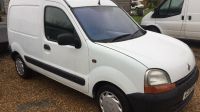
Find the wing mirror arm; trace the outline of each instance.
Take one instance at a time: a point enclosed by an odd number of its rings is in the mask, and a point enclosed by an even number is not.
[[[159,8],[155,8],[154,11],[153,15],[152,13],[152,18],[157,18],[159,15]]]
[[[63,33],[65,34],[61,34],[57,36],[58,42],[58,44],[62,46],[69,45],[73,46],[77,49],[80,49],[81,47],[81,42],[79,38],[72,33]]]

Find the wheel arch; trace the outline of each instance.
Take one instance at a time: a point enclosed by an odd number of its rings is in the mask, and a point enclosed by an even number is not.
[[[24,61],[24,56],[23,58],[24,54],[23,56],[24,52],[24,51],[21,46],[17,43],[12,43],[11,46],[11,56],[13,60],[16,55],[22,56],[21,57]]]
[[[162,28],[157,25],[153,24],[155,25],[149,25],[145,26],[144,30],[145,28],[147,30],[153,27],[157,29],[159,32],[159,33],[163,33],[163,32]]]
[[[97,83],[96,83],[93,88],[92,92],[93,96],[93,98],[96,98],[97,93],[99,89],[103,86],[108,85],[114,86],[124,93],[125,94],[121,88],[120,88],[116,85],[110,82],[106,81],[101,81]]]
[[[14,61],[16,59],[14,58],[18,55],[21,55],[16,51],[12,51],[11,53],[11,57]]]
[[[94,98],[95,97],[94,95],[96,94],[94,94],[98,89],[99,88],[102,86],[106,85],[107,84],[113,85],[121,90],[126,94],[129,94],[137,92],[138,90],[137,86],[135,86],[133,82],[132,82],[128,76],[117,70],[111,67],[107,67],[103,66],[105,67],[99,67],[92,71],[89,76],[90,76],[89,79],[89,94],[88,94],[89,96]]]

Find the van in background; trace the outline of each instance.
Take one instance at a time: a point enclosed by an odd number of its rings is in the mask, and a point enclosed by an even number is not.
[[[145,16],[142,20],[141,24],[145,29],[160,33],[162,33],[176,38],[189,39],[196,40],[200,40],[200,6],[199,8],[200,1],[198,0],[166,0],[161,3],[158,8],[156,8],[154,12],[151,12]]]

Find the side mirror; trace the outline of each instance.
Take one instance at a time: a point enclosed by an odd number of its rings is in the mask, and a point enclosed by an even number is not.
[[[158,8],[156,8],[155,7],[154,12],[157,12],[158,10]]]
[[[154,11],[153,16],[152,14],[152,18],[157,18],[159,15],[159,8],[155,8]]]
[[[63,33],[65,34],[61,34],[57,36],[59,46],[60,45],[64,45],[62,46],[66,45],[70,45],[73,46],[78,49],[81,48],[81,43],[78,37],[71,33]]]

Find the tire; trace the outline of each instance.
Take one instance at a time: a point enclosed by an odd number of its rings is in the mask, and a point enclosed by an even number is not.
[[[115,86],[111,85],[107,85],[100,87],[98,91],[96,97],[97,95],[96,99],[100,109],[103,112],[132,112],[127,98],[125,94],[119,89]]]
[[[31,76],[31,71],[25,64],[22,58],[18,55],[16,57],[15,55],[14,62],[15,60],[15,65],[17,73],[21,78],[26,79],[30,78]]]
[[[157,27],[151,26],[146,28],[148,29],[146,30],[152,31],[157,33],[161,33],[159,29]]]

